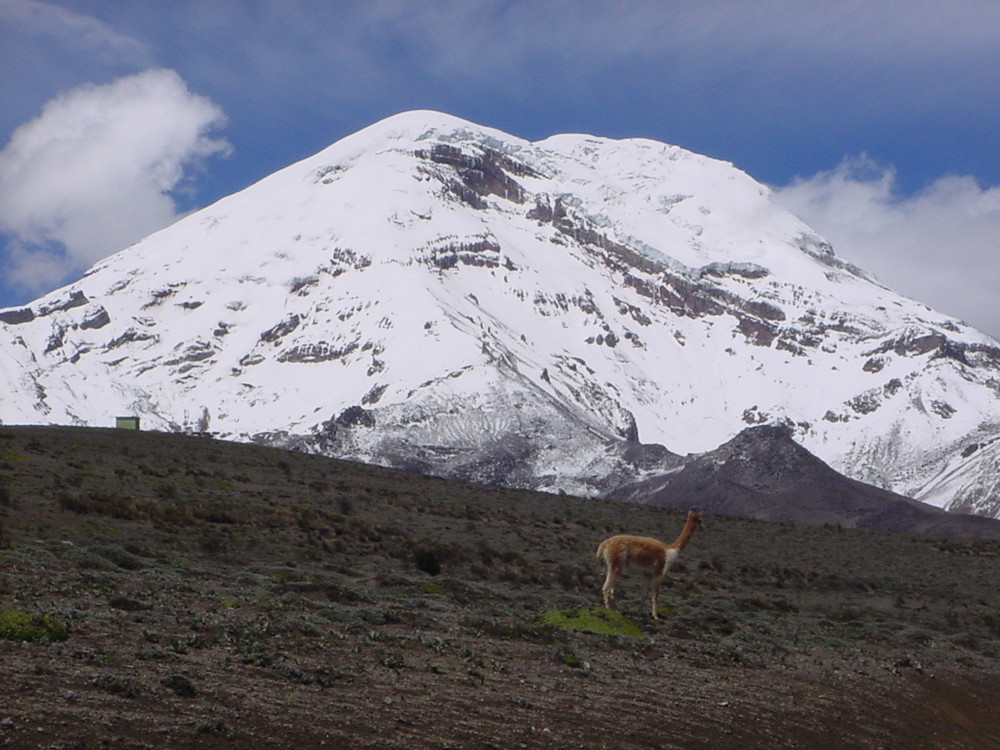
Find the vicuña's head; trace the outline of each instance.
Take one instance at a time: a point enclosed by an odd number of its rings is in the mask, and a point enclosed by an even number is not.
[[[696,528],[700,527],[702,523],[701,519],[701,515],[702,515],[700,511],[690,510],[687,514],[687,523],[692,525]]]

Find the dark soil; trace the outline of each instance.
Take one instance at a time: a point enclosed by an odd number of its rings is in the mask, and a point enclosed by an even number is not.
[[[0,666],[5,691],[0,707],[0,745],[15,748],[685,748],[1000,748],[1000,608],[1000,542],[929,538],[708,516],[664,586],[660,621],[648,616],[642,577],[625,575],[617,588],[623,613],[644,632],[642,637],[581,632],[541,622],[545,612],[597,607],[601,578],[593,550],[607,535],[627,531],[672,540],[682,526],[682,512],[628,504],[484,487],[270,449],[175,435],[97,429],[2,427],[0,431],[0,632]],[[3,630],[5,611],[30,615],[32,628]]]

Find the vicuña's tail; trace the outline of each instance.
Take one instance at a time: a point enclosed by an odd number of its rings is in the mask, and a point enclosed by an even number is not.
[[[599,544],[597,549],[596,554],[597,559],[603,563],[607,562],[606,561],[606,557],[607,539]]]

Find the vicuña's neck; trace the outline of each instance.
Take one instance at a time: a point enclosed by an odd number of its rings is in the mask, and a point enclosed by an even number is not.
[[[680,534],[671,547],[681,550],[686,546],[694,531],[695,527],[695,522],[692,520],[688,520],[685,525]]]

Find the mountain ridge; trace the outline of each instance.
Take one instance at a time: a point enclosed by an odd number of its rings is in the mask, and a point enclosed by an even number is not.
[[[1000,433],[1000,344],[960,322],[896,294],[837,257],[827,242],[771,200],[769,190],[730,164],[654,141],[561,134],[533,143],[441,113],[418,111],[386,118],[189,216],[97,264],[78,281],[20,308],[0,311],[0,329],[9,343],[0,359],[0,382],[11,395],[0,406],[0,421],[105,424],[117,413],[136,413],[156,429],[201,432],[518,486],[592,494],[676,468],[680,456],[711,451],[750,425],[789,426],[798,442],[845,475],[901,493],[974,512],[996,513],[980,456],[955,485],[954,461],[973,445],[990,445]]]
[[[894,493],[844,477],[792,440],[790,429],[778,426],[758,426],[747,428],[718,448],[688,461],[676,471],[621,487],[608,494],[609,498],[674,509],[697,507],[705,512],[771,521],[865,529],[876,529],[913,534],[976,538],[1000,538],[1000,521],[984,517],[951,513]]]

